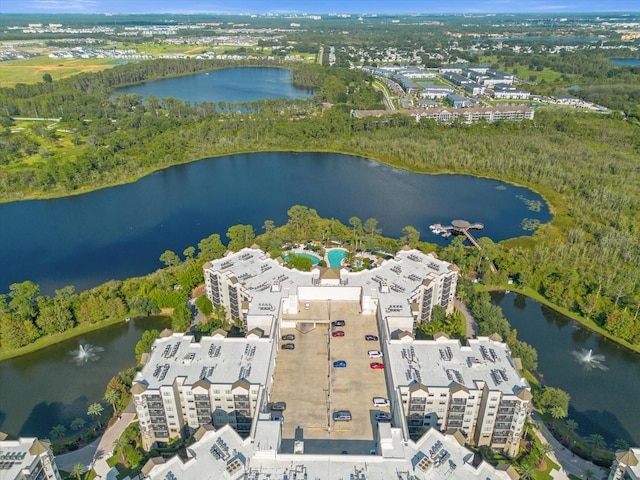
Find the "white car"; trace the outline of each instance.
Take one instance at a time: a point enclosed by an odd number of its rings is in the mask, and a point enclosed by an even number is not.
[[[373,406],[378,407],[388,407],[390,404],[388,400],[388,399],[381,397],[373,397]]]
[[[376,350],[369,350],[368,353],[368,357],[371,358],[380,358],[382,357],[382,353],[380,351]]]

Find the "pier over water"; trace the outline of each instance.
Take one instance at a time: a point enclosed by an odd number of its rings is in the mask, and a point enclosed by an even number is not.
[[[473,224],[465,220],[458,219],[452,221],[450,225],[444,226],[438,223],[430,226],[430,228],[433,233],[440,234],[447,237],[452,234],[465,235],[471,244],[482,251],[482,248],[477,241],[469,231],[470,229],[481,230],[485,227],[482,223],[477,222]]]

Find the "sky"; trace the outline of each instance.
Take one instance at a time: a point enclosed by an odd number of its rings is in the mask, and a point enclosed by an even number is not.
[[[312,1],[288,0],[95,0],[0,0],[0,13],[176,13],[327,13],[507,13],[551,13],[574,12],[640,12],[640,0],[445,0],[332,0]]]

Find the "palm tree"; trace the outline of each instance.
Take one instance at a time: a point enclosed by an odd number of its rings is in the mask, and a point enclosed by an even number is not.
[[[63,425],[61,425],[60,424],[53,427],[50,432],[50,436],[54,439],[62,438],[65,435],[66,431],[66,427]]]
[[[554,451],[554,450],[553,446],[548,443],[543,443],[539,446],[539,450],[540,454],[538,460],[538,464],[541,464],[546,456]]]
[[[119,450],[121,454],[121,458],[123,463],[126,463],[127,459],[125,455],[125,449],[129,444],[129,442],[122,436],[115,440],[113,444],[114,449]]]
[[[83,429],[86,423],[84,419],[79,417],[73,420],[70,425],[71,429],[75,431],[79,431]]]
[[[568,430],[569,434],[566,439],[567,441],[569,438],[570,434],[571,434],[577,429],[579,425],[578,422],[572,419],[567,419],[566,422],[566,426]]]
[[[586,438],[587,442],[593,445],[594,449],[601,449],[605,447],[606,443],[603,436],[599,434],[595,433],[590,435]]]
[[[88,415],[96,417],[98,422],[99,427],[102,427],[101,423],[100,418],[103,412],[103,406],[99,403],[95,402],[97,403],[92,403],[88,408],[87,413]]]
[[[614,446],[616,450],[628,450],[630,447],[629,443],[625,440],[621,438],[619,438],[615,440]]]
[[[592,470],[588,469],[585,469],[582,474],[582,478],[586,480],[592,480],[595,478],[595,474]]]
[[[532,466],[527,464],[523,465],[521,465],[518,470],[519,475],[520,473],[520,478],[523,480],[532,480],[535,478],[534,475],[534,470]]]
[[[83,464],[77,463],[75,464],[74,464],[70,472],[71,475],[75,475],[77,479],[77,480],[81,480],[81,475],[85,472],[85,468]]]
[[[115,417],[116,411],[116,403],[119,401],[120,397],[120,392],[116,390],[108,389],[105,393],[103,398],[106,402],[110,403],[113,409],[113,414]]]

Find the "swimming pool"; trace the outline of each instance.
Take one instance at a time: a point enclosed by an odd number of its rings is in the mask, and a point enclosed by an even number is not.
[[[327,256],[329,263],[330,268],[340,268],[342,261],[347,255],[347,251],[343,249],[333,249],[328,251]]]
[[[296,256],[300,256],[303,257],[308,258],[311,260],[313,265],[317,265],[319,263],[320,259],[319,257],[311,254],[305,253],[295,253],[292,255]],[[289,255],[287,255],[283,257],[286,262],[289,258]]]

